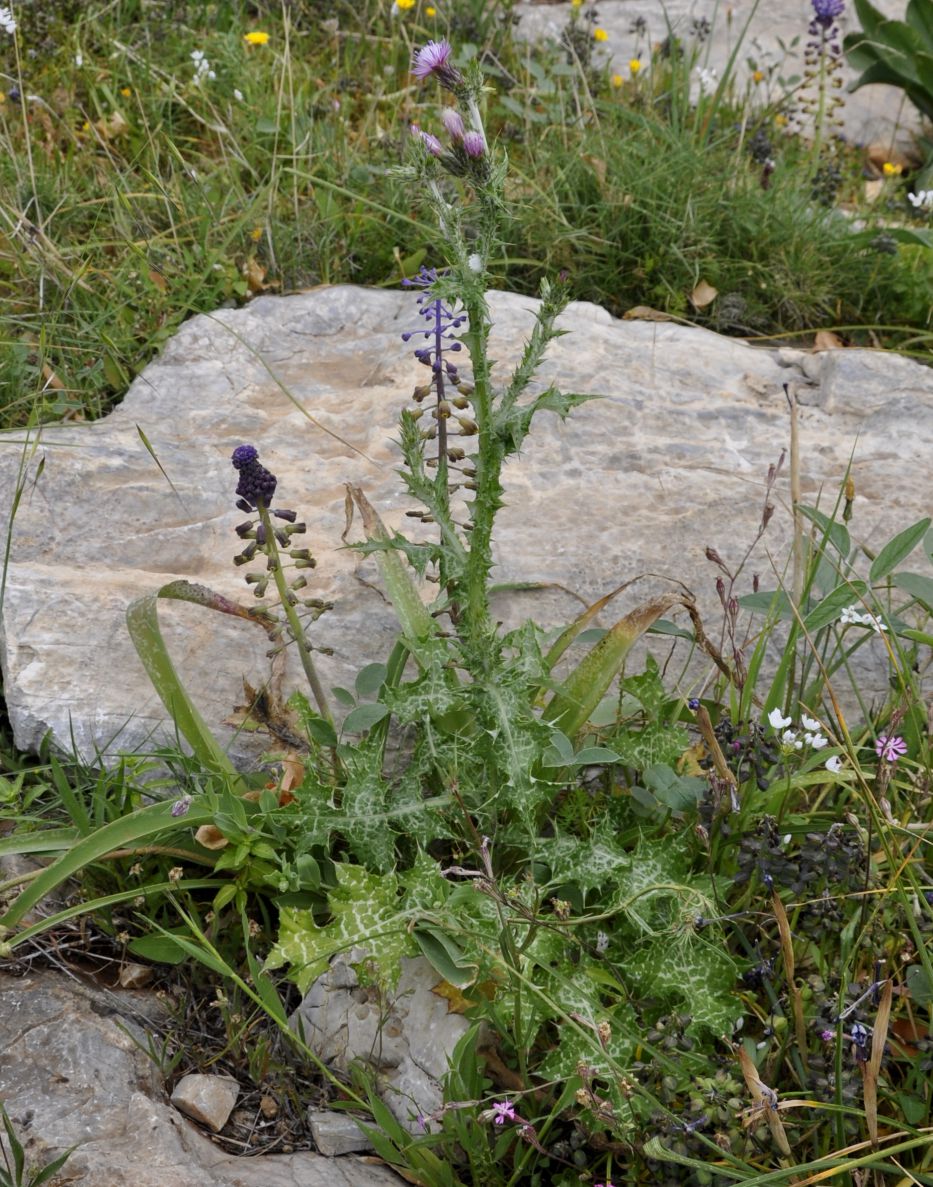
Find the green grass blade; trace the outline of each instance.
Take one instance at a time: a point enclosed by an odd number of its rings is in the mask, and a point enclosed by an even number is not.
[[[172,829],[196,827],[213,821],[213,810],[207,808],[204,797],[196,797],[183,820],[177,820],[171,816],[172,804],[165,802],[146,806],[99,829],[82,839],[43,871],[16,899],[0,919],[0,927],[13,928],[33,906],[63,882],[90,864],[116,849],[128,848],[153,835]]]
[[[584,725],[617,674],[632,645],[658,618],[673,606],[683,602],[683,595],[671,593],[637,608],[617,622],[593,648],[564,682],[559,687],[544,709],[543,717],[572,739]]]
[[[180,732],[204,767],[213,772],[225,776],[239,787],[240,781],[231,762],[216,740],[187,693],[175,670],[160,629],[158,618],[158,598],[163,597],[179,597],[173,588],[177,583],[170,583],[157,592],[135,600],[127,609],[127,625],[135,648],[152,684]]]

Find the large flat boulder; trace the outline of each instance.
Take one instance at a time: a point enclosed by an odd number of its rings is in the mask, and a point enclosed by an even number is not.
[[[379,591],[375,562],[343,548],[345,482],[359,482],[391,529],[429,531],[404,515],[411,506],[396,474],[395,417],[424,373],[399,335],[417,322],[413,294],[338,285],[194,317],[134,382],[120,406],[102,421],[0,437],[0,495],[7,506],[21,484],[0,619],[3,685],[17,746],[35,748],[45,733],[89,759],[172,739],[175,733],[138,660],[124,624],[127,603],[175,578],[188,578],[250,603],[252,596],[231,561],[239,547],[231,451],[250,441],[280,480],[276,502],[299,510],[318,561],[308,592],[337,604],[317,625],[315,640],[334,652],[319,658],[326,684],[350,686],[360,666],[386,657],[395,636],[394,615]],[[571,391],[601,394],[564,423],[545,413],[505,477],[506,501],[495,540],[496,582],[550,582],[550,588],[501,594],[494,608],[507,623],[528,616],[555,626],[622,582],[645,572],[683,581],[694,590],[714,635],[720,612],[707,545],[735,565],[755,535],[761,514],[766,472],[789,441],[787,382],[799,392],[801,477],[805,500],[831,506],[852,455],[857,491],[853,538],[875,548],[929,511],[928,467],[933,445],[933,371],[897,355],[855,350],[809,353],[761,349],[703,330],[665,322],[616,320],[598,306],[570,305],[541,377]],[[173,655],[201,712],[237,755],[247,758],[260,746],[221,724],[242,697],[243,677],[258,686],[268,674],[266,637],[252,626],[197,607],[175,603],[161,611]],[[492,293],[493,353],[500,374],[519,357],[536,301],[510,293]],[[754,571],[770,589],[789,554],[790,522],[786,466],[773,520],[738,592],[749,592]],[[619,612],[668,584],[654,576],[618,599]],[[292,685],[301,670],[289,656]]]

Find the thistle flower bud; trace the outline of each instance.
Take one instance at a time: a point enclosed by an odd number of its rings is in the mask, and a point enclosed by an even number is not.
[[[484,156],[486,149],[485,142],[480,132],[470,131],[463,136],[462,145],[463,149],[467,156],[473,159],[479,159]]]
[[[466,129],[462,118],[458,112],[452,107],[445,107],[441,114],[441,121],[449,136],[456,142],[463,141]]]

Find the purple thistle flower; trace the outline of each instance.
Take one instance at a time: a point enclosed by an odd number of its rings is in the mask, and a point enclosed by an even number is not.
[[[252,445],[240,445],[234,450],[231,460],[233,465],[239,472],[239,480],[236,490],[239,499],[238,506],[247,511],[255,510],[260,506],[268,507],[276,489],[277,479],[259,463],[257,450]]]
[[[469,158],[478,159],[484,155],[486,146],[483,137],[479,132],[469,131],[463,137],[463,148]]]
[[[192,801],[192,796],[183,796],[174,802],[171,809],[171,817],[178,818],[186,815],[190,808]]]
[[[463,140],[466,132],[463,120],[459,113],[453,107],[445,107],[441,114],[441,121],[448,134],[455,142],[459,142]]]
[[[440,157],[443,153],[443,146],[439,139],[432,134],[422,131],[421,134],[421,140],[428,152],[435,157]]]
[[[507,1120],[513,1121],[517,1119],[514,1107],[511,1102],[507,1101],[497,1102],[492,1105],[494,1125],[502,1125]]]
[[[811,0],[814,14],[813,21],[825,29],[829,28],[844,11],[845,5],[844,0]]]
[[[450,90],[455,90],[463,85],[463,76],[451,63],[453,49],[449,42],[445,39],[438,42],[430,41],[414,55],[411,71],[416,78],[424,80],[433,75],[437,78],[441,85]]]
[[[898,736],[879,735],[875,744],[875,749],[878,757],[890,763],[895,763],[908,751],[908,746],[902,737]]]

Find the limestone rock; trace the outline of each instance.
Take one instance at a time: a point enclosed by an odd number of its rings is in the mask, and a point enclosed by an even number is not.
[[[318,1152],[327,1157],[335,1157],[347,1154],[372,1150],[372,1145],[353,1117],[345,1113],[326,1110],[309,1109],[308,1114],[309,1124]]]
[[[448,1012],[446,999],[432,992],[441,978],[423,957],[403,958],[399,985],[387,997],[375,986],[362,986],[350,962],[362,954],[350,952],[346,958],[336,958],[327,973],[315,980],[292,1019],[305,1041],[327,1065],[344,1072],[357,1063],[376,1074],[381,1097],[400,1122],[415,1132],[418,1114],[426,1116],[442,1106],[441,1081],[446,1074],[453,1048],[471,1024],[461,1015]]]
[[[93,989],[55,974],[33,974],[23,978],[0,977],[0,1093],[31,1165],[42,1165],[72,1145],[77,1146],[59,1177],[74,1187],[391,1187],[402,1182],[388,1169],[349,1158],[336,1163],[310,1152],[239,1159],[220,1150],[166,1102],[157,1068],[126,1031],[145,1041],[140,1017],[126,1007],[126,996]],[[133,995],[134,1003],[147,995]]]
[[[99,423],[48,428],[30,437],[6,433],[0,453],[0,499],[9,506],[23,465],[26,471],[0,619],[0,657],[8,711],[19,747],[35,748],[47,731],[68,751],[73,737],[85,760],[174,741],[174,731],[137,658],[124,624],[127,603],[183,576],[248,604],[252,595],[230,562],[239,549],[231,451],[249,440],[279,479],[278,499],[301,512],[317,562],[308,593],[337,604],[315,628],[324,683],[352,688],[360,667],[387,658],[397,631],[392,610],[379,592],[376,563],[343,548],[345,481],[359,482],[390,529],[413,532],[398,475],[395,419],[424,373],[398,335],[417,322],[413,294],[340,285],[283,298],[271,297],[188,321],[133,384],[119,408]],[[601,394],[563,423],[545,413],[504,475],[506,505],[496,526],[494,582],[540,582],[542,587],[496,595],[494,613],[510,626],[529,616],[550,627],[568,622],[587,603],[640,574],[659,574],[693,588],[711,634],[722,619],[706,545],[735,565],[757,533],[766,471],[789,441],[785,382],[798,386],[803,500],[831,505],[854,448],[854,538],[873,549],[929,511],[928,490],[913,475],[925,474],[933,446],[933,370],[889,353],[840,349],[816,354],[755,348],[699,328],[647,321],[618,321],[592,303],[574,303],[560,319],[567,334],[554,343],[540,378],[570,391]],[[242,678],[259,688],[268,675],[267,637],[250,625],[188,604],[162,604],[169,648],[197,706],[235,756],[253,758],[266,743],[221,725],[242,698]],[[515,294],[492,293],[492,353],[499,376],[519,357],[536,302]],[[772,523],[745,570],[769,589],[789,552],[790,522],[786,466]],[[619,613],[671,584],[651,576],[624,592],[613,609]],[[170,485],[142,443],[140,429],[153,447]],[[289,656],[292,687],[300,684],[298,664]],[[883,641],[869,644],[883,666]]]
[[[748,21],[748,28],[734,66],[739,90],[747,84],[753,89],[761,85],[750,82],[749,58],[767,74],[770,65],[776,67],[770,102],[780,95],[777,78],[803,75],[803,48],[813,10],[810,0],[772,0],[768,4],[747,0],[732,0],[726,5],[714,0],[598,0],[599,25],[609,35],[594,57],[603,67],[629,77],[628,61],[637,55],[646,67],[649,61],[645,36],[639,42],[632,30],[633,21],[642,17],[647,24],[647,38],[652,46],[662,43],[670,30],[689,47],[693,45],[692,22],[705,19],[713,23],[713,33],[700,47],[699,66],[716,71],[720,79]],[[891,151],[896,142],[908,147],[920,126],[919,115],[897,88],[878,84],[864,87],[853,93],[839,92],[845,101],[840,115],[846,137],[861,146],[881,142]],[[558,38],[568,20],[572,6],[529,0],[520,0],[515,6],[521,35],[531,40]],[[872,0],[886,16],[904,20],[907,6],[906,0]],[[860,28],[854,4],[848,4],[838,23],[843,35]],[[860,75],[845,63],[840,74],[846,86]],[[797,46],[787,57],[779,42],[789,47],[799,37]]]
[[[215,1132],[219,1132],[229,1119],[239,1094],[239,1084],[229,1077],[191,1073],[181,1078],[171,1095],[171,1103],[188,1116],[205,1124]]]

